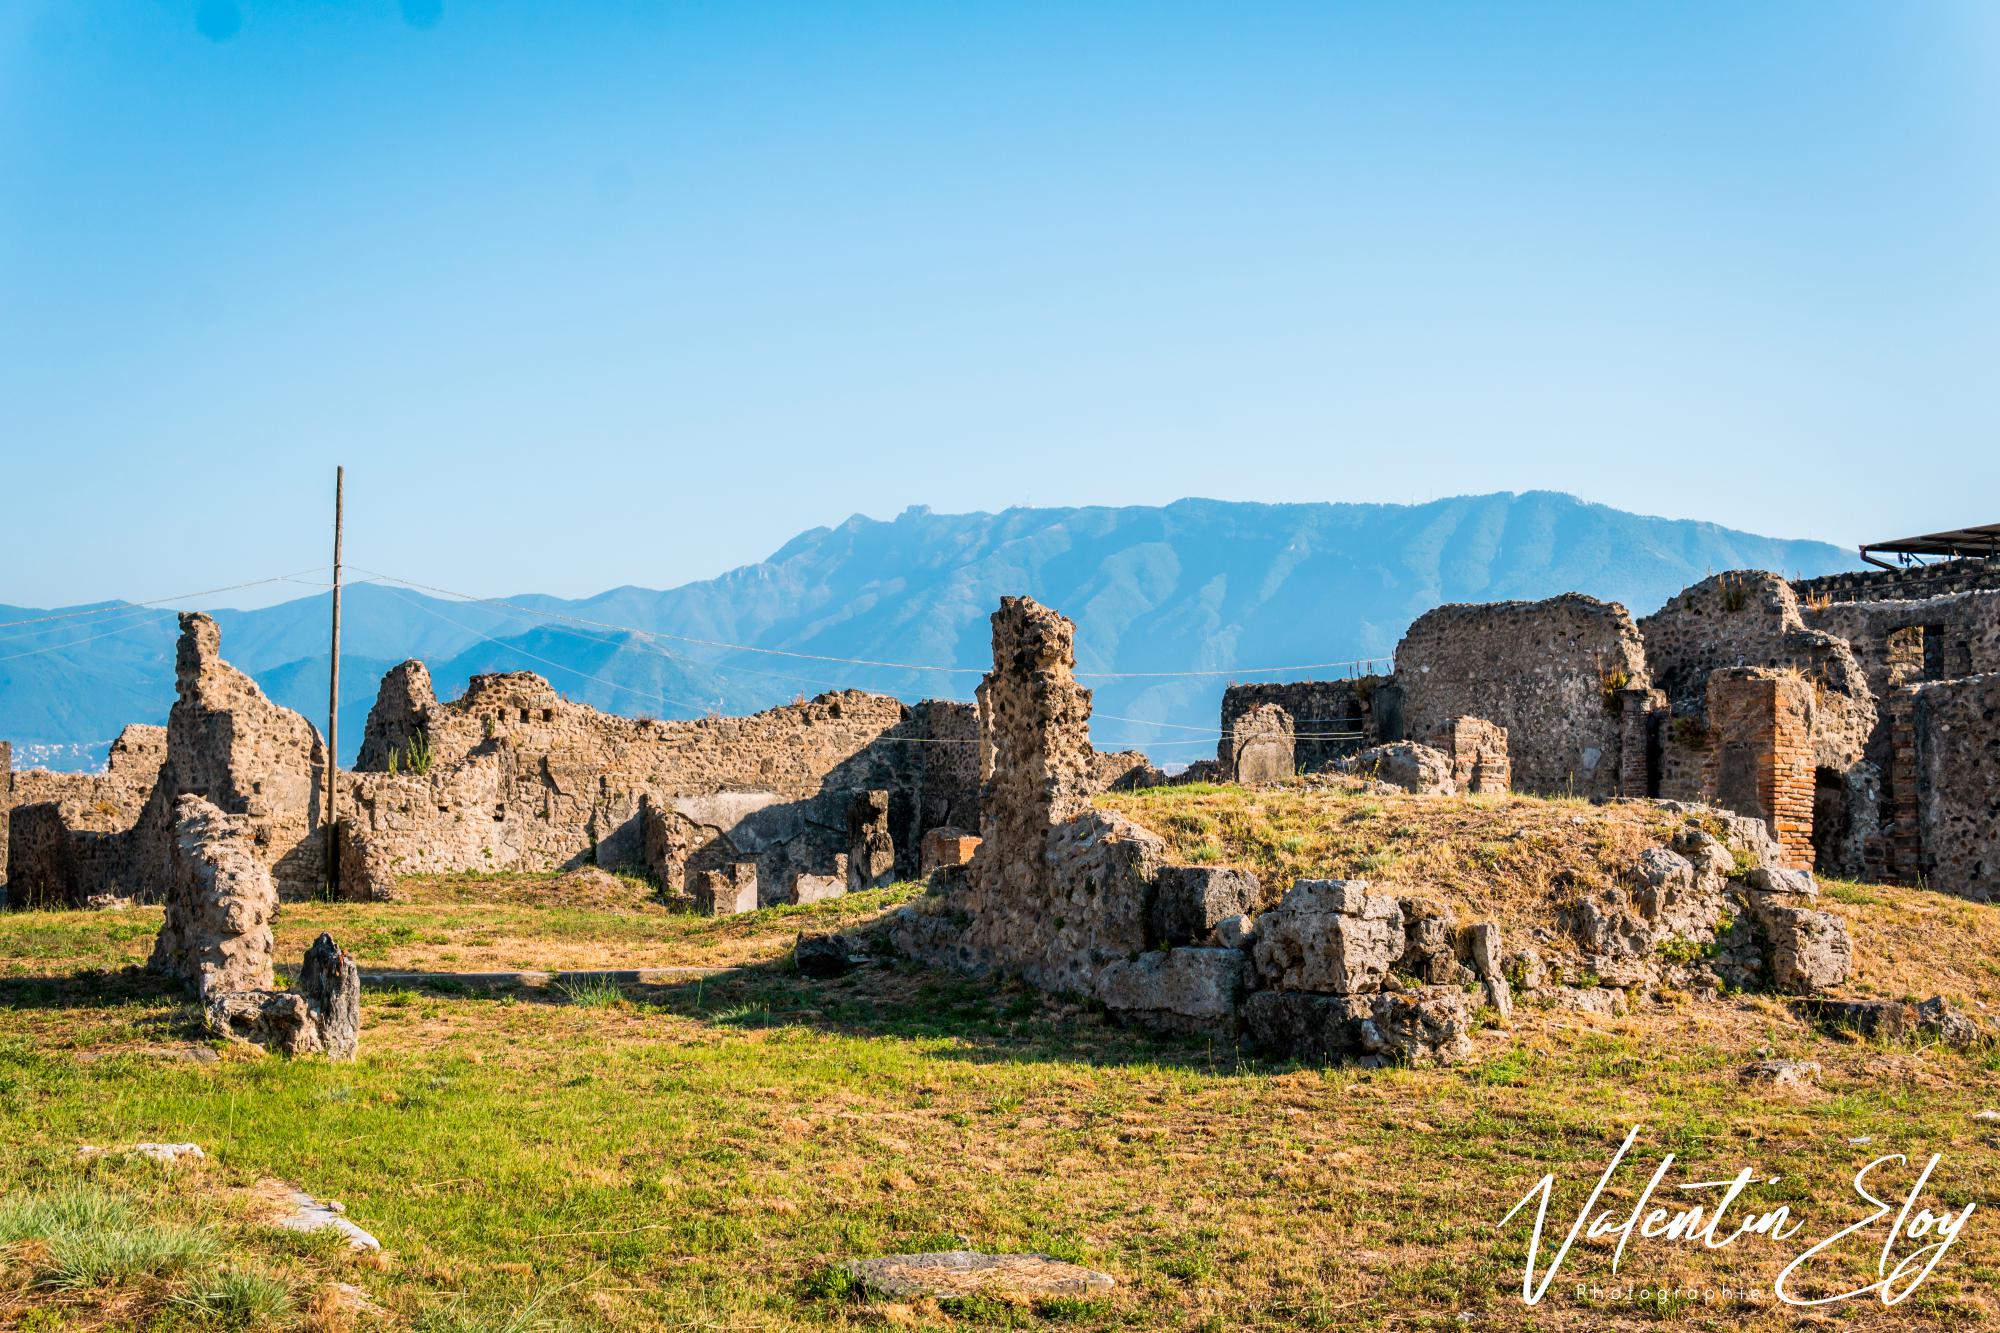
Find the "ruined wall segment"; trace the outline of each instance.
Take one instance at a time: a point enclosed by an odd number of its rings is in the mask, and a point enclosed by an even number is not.
[[[176,800],[183,795],[200,796],[225,813],[247,817],[259,859],[269,868],[281,892],[299,897],[316,891],[325,881],[319,830],[327,757],[319,732],[299,714],[271,703],[251,678],[221,658],[219,632],[213,620],[201,613],[183,613],[176,659],[177,697],[167,723],[167,762],[138,837],[160,848],[170,839]],[[144,871],[157,872],[166,858],[140,847]]]
[[[184,983],[204,1003],[221,992],[268,990],[273,984],[271,924],[277,911],[278,892],[261,854],[254,820],[246,814],[226,814],[200,796],[184,795],[176,801],[171,883],[167,894],[164,921],[148,967]]]
[[[1711,739],[1707,753],[1706,792],[1712,803],[1730,811],[1764,820],[1779,845],[1787,868],[1810,870],[1814,863],[1813,825],[1814,787],[1813,741],[1815,697],[1813,685],[1800,672],[1762,668],[1729,668],[1709,673],[1707,713]]]
[[[428,669],[421,661],[410,659],[394,667],[384,675],[364,727],[363,741],[357,757],[356,771],[379,772],[390,770],[392,762],[400,769],[408,769],[413,746],[427,742],[431,713],[438,703]]]
[[[133,833],[149,801],[165,756],[166,732],[162,727],[138,725],[126,727],[110,748],[106,771],[98,774],[31,771],[12,774],[12,808],[6,815],[11,862],[8,873],[8,905],[19,908],[54,908],[104,905],[125,900],[155,901],[163,891],[154,867],[133,858]]]
[[[1811,604],[1927,599],[1972,591],[2000,591],[2000,559],[1956,559],[1889,570],[1854,571],[1798,581],[1791,585],[1802,601]]]
[[[1513,786],[1533,792],[1610,796],[1620,789],[1622,727],[1615,700],[1617,690],[1647,682],[1646,658],[1638,631],[1622,606],[1575,593],[1542,601],[1448,605],[1417,619],[1398,647],[1394,683],[1401,690],[1404,727],[1413,736],[1434,735],[1460,714],[1485,718],[1508,732]]]
[[[1907,746],[1902,766],[1892,780],[1914,837],[1915,869],[1922,881],[1944,891],[1983,901],[2000,901],[2000,674],[1988,673],[1956,680],[1920,684],[1906,689]]]
[[[355,856],[400,873],[486,868],[551,869],[592,863],[642,866],[673,897],[700,898],[725,877],[731,905],[743,904],[746,883],[761,906],[785,903],[849,880],[850,807],[862,793],[875,792],[887,808],[873,817],[865,880],[916,872],[922,834],[930,828],[977,819],[977,720],[970,705],[932,700],[911,707],[885,696],[847,690],[751,715],[674,722],[616,717],[567,700],[531,672],[476,676],[457,701],[436,702],[420,664],[406,662],[385,677],[364,744],[386,770],[388,754],[403,753],[396,769],[344,775]],[[407,759],[411,739],[421,732],[429,768],[413,773]]]
[[[1260,705],[1273,704],[1285,710],[1294,721],[1295,759],[1299,773],[1315,773],[1329,769],[1335,761],[1384,740],[1402,739],[1400,728],[1393,736],[1383,734],[1377,716],[1375,690],[1387,681],[1384,677],[1368,676],[1345,680],[1232,684],[1224,692],[1221,710],[1221,730],[1225,739],[1234,733],[1236,721]]]

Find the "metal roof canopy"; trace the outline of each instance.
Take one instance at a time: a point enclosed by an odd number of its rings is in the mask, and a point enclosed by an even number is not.
[[[2000,558],[2000,523],[1930,534],[1888,542],[1865,544],[1859,548],[1860,557],[1867,563],[1886,569],[1893,569],[1899,566],[1878,558],[1878,554],[1899,556],[1900,564],[1907,565],[1924,555],[1952,558]]]

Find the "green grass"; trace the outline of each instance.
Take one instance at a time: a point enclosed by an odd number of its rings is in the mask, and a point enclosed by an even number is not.
[[[57,924],[41,913],[1,919],[0,1109],[0,1327],[26,1309],[76,1328],[304,1327],[326,1282],[355,1282],[412,1330],[938,1327],[1111,1329],[1456,1328],[1463,1312],[1480,1328],[1792,1327],[1777,1309],[1587,1309],[1564,1296],[1530,1312],[1515,1299],[1526,1238],[1493,1225],[1542,1171],[1560,1172],[1571,1208],[1630,1124],[1646,1124],[1647,1168],[1674,1150],[1697,1180],[1753,1162],[1820,1225],[1844,1215],[1852,1170],[1880,1152],[1943,1153],[1942,1197],[1975,1198],[2000,1164],[1975,1110],[2000,1104],[2000,1074],[1989,1061],[1930,1048],[1880,1050],[1814,1033],[1763,997],[1605,1021],[1523,1009],[1509,1031],[1481,1032],[1475,1061],[1458,1069],[1369,1071],[1267,1064],[1223,1041],[1148,1039],[1043,993],[886,963],[823,982],[790,973],[785,954],[800,929],[858,929],[909,892],[722,921],[522,903],[506,884],[495,904],[287,905],[287,935],[341,916],[350,933],[417,932],[390,947],[420,961],[463,950],[481,919],[505,918],[526,947],[588,954],[568,930],[591,918],[605,968],[633,957],[734,957],[732,971],[686,982],[564,992],[367,991],[359,1061],[185,1060],[196,1017],[179,996],[122,967],[137,952],[100,916],[66,922],[64,969],[22,955]],[[985,1298],[897,1312],[832,1275],[843,1257],[957,1247],[1046,1253],[1114,1274],[1108,1297],[1016,1305]],[[337,1243],[275,1231],[258,1214],[253,1187],[268,1176],[338,1200],[388,1248],[385,1268],[358,1266]],[[1988,1324],[2000,1252],[1981,1212],[1930,1288],[1923,1321]],[[1644,1257],[1646,1278],[1768,1284],[1768,1255],[1742,1248]],[[1803,1096],[1745,1084],[1736,1071],[1764,1050],[1825,1065],[1821,1086]],[[175,1169],[128,1157],[77,1158],[78,1146],[197,1141],[209,1160]],[[1603,1254],[1575,1261],[1586,1280],[1609,1279]]]

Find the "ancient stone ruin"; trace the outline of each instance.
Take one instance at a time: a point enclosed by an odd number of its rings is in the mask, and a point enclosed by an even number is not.
[[[1638,623],[1619,605],[1574,594],[1539,601],[1444,606],[1417,619],[1396,649],[1393,672],[1349,680],[1231,686],[1221,706],[1225,771],[1237,728],[1278,726],[1263,710],[1281,708],[1294,722],[1298,771],[1367,771],[1407,789],[1431,792],[1518,789],[1539,794],[1668,799],[1714,806],[1766,821],[1788,866],[1877,881],[1921,883],[1978,899],[2000,898],[2000,806],[1994,721],[2000,694],[2000,561],[1966,561],[1790,583],[1775,574],[1740,570],[1702,580]]]
[[[1444,906],[1377,892],[1365,881],[1304,879],[1275,894],[1240,868],[1170,864],[1160,837],[1088,801],[1090,694],[1074,682],[1074,626],[1028,598],[1006,598],[992,619],[994,667],[979,691],[989,774],[980,794],[981,840],[963,873],[936,873],[930,894],[896,914],[890,935],[907,955],[976,974],[1008,973],[1050,991],[1092,998],[1116,1015],[1151,1028],[1241,1038],[1269,1053],[1319,1059],[1450,1061],[1466,1055],[1477,1003],[1508,1015],[1519,990],[1574,1008],[1607,1011],[1624,1005],[1625,987],[1668,982],[1705,994],[1748,984],[1811,995],[1846,981],[1852,949],[1839,918],[1815,909],[1812,877],[1783,867],[1784,851],[1760,821],[1692,809],[1673,845],[1648,849],[1620,886],[1572,905],[1569,927],[1576,965],[1560,977],[1525,939],[1510,951],[1501,922],[1459,923]],[[1504,789],[1508,731],[1473,716],[1443,712],[1436,733],[1451,753],[1405,742],[1384,747],[1429,770],[1436,788]],[[1560,607],[1563,626],[1611,624],[1629,665],[1643,665],[1615,616],[1598,605]],[[1269,701],[1239,711],[1231,751],[1273,730],[1262,721]],[[1506,614],[1517,629],[1530,612],[1517,605]],[[1550,699],[1569,698],[1574,682],[1551,690]],[[1569,750],[1542,746],[1543,763]],[[1530,702],[1559,719],[1553,702]],[[1727,842],[1706,830],[1719,820]],[[1588,702],[1605,707],[1600,687]]]

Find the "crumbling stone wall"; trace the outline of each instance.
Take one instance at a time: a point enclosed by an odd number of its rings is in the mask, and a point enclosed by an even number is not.
[[[2000,901],[2000,674],[1987,674],[1908,687],[1903,700],[1908,744],[1891,782],[1913,832],[1915,869],[1925,883],[1945,891],[1984,901]]]
[[[1886,570],[1854,571],[1798,581],[1791,586],[1807,605],[1890,600],[1920,600],[1979,590],[2000,590],[2000,559],[1958,559]]]
[[[4,889],[7,881],[8,851],[9,839],[7,826],[13,803],[12,743],[0,740],[0,889]]]
[[[682,722],[619,718],[565,700],[544,680],[527,672],[477,676],[455,702],[436,702],[419,664],[406,663],[386,676],[364,739],[364,755],[384,765],[421,730],[429,746],[429,770],[343,774],[352,839],[375,864],[402,873],[484,868],[548,869],[590,863],[644,866],[673,895],[700,896],[710,872],[727,871],[732,889],[745,874],[765,906],[848,879],[849,806],[860,792],[883,792],[895,874],[915,874],[922,832],[976,812],[976,723],[970,706],[937,700],[910,707],[888,697],[847,690],[744,717]],[[870,882],[880,879],[884,847],[871,852]]]
[[[1796,774],[1785,779],[1787,833],[1782,838],[1790,862],[1850,875],[1862,874],[1871,856],[1880,859],[1881,823],[1879,776],[1885,757],[1875,692],[1860,661],[1843,638],[1808,625],[1800,601],[1786,580],[1765,571],[1735,571],[1709,578],[1683,591],[1640,625],[1654,679],[1665,696],[1665,711],[1652,715],[1653,704],[1627,699],[1629,729],[1644,726],[1653,751],[1647,794],[1735,807],[1716,787],[1719,745],[1752,745],[1739,731],[1751,723],[1751,714],[1737,713],[1721,731],[1710,714],[1715,676],[1745,669],[1774,669],[1790,673],[1810,686],[1803,797],[1796,790]],[[1629,778],[1627,794],[1641,794]]]
[[[413,744],[427,739],[431,713],[438,703],[427,666],[422,662],[411,658],[385,672],[364,728],[363,742],[356,760],[357,771],[387,771],[393,766],[407,769]]]
[[[204,1002],[220,992],[268,990],[273,984],[271,925],[278,905],[277,889],[257,847],[255,822],[249,815],[227,815],[203,798],[185,794],[176,800],[171,883],[167,894],[164,921],[148,967],[183,982]]]
[[[1251,708],[1238,715],[1225,730],[1218,746],[1218,760],[1229,780],[1244,785],[1258,785],[1290,779],[1298,773],[1294,719],[1284,708],[1274,703],[1264,703]]]
[[[136,725],[125,728],[110,748],[104,774],[30,771],[12,774],[13,807],[7,816],[11,861],[8,877],[8,905],[19,908],[80,907],[125,899],[152,900],[162,892],[153,865],[134,857],[133,834],[150,798],[164,759],[166,732],[161,727]]]
[[[1460,716],[1449,720],[1432,739],[1433,747],[1451,758],[1453,783],[1457,791],[1467,793],[1504,793],[1510,790],[1511,778],[1507,731],[1479,717]]]
[[[166,760],[152,798],[135,831],[134,860],[141,874],[160,875],[168,865],[179,797],[198,795],[225,813],[247,818],[257,856],[270,871],[281,892],[295,897],[312,894],[326,881],[319,830],[327,757],[318,731],[299,714],[272,703],[252,679],[220,657],[220,633],[212,619],[200,613],[182,613],[176,659],[177,697],[167,724]]]
[[[1844,601],[1802,612],[1808,624],[1848,642],[1874,693],[1882,697],[1900,686],[2000,671],[2000,590],[1955,593],[1924,600]]]
[[[1376,715],[1375,691],[1386,679],[1375,675],[1346,680],[1232,684],[1224,692],[1221,709],[1221,729],[1225,742],[1234,732],[1237,720],[1260,705],[1275,704],[1294,719],[1296,769],[1302,773],[1316,773],[1330,768],[1334,761],[1385,740],[1402,739],[1400,729],[1395,736],[1382,734]]]
[[[1411,736],[1434,735],[1454,717],[1469,715],[1488,719],[1508,732],[1513,785],[1534,792],[1611,796],[1619,791],[1621,728],[1615,697],[1618,690],[1647,682],[1643,642],[1624,607],[1578,594],[1568,594],[1543,601],[1448,605],[1425,614],[1414,623],[1397,648],[1394,682],[1401,690],[1404,725]]]

